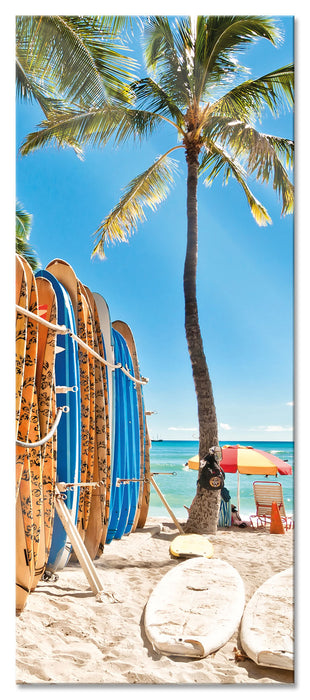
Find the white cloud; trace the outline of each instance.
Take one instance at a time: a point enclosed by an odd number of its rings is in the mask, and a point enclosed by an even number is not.
[[[197,427],[188,428],[182,427],[169,427],[168,430],[175,431],[188,431],[193,432],[197,431]]]
[[[294,406],[294,402],[292,401],[288,402],[287,401],[285,405],[290,406]]]
[[[224,423],[220,423],[220,427],[224,429],[225,430],[230,430],[233,428],[228,424]]]
[[[249,428],[249,431],[256,432],[264,431],[265,432],[278,432],[293,431],[293,427],[291,426],[272,425],[266,426],[261,425],[256,427]]]
[[[277,432],[292,431],[293,429],[293,427],[289,426],[284,426],[274,425],[270,425],[272,426],[267,426],[265,429],[266,432]]]

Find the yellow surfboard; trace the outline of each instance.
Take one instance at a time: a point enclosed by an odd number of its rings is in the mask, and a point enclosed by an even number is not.
[[[214,549],[212,544],[204,535],[194,534],[187,534],[183,535],[179,535],[171,542],[169,550],[174,557],[187,558],[198,556],[203,556],[209,558],[213,557]]]

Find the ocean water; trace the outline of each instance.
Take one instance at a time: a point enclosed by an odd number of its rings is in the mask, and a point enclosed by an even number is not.
[[[154,477],[168,504],[178,519],[186,520],[187,514],[184,505],[189,507],[196,493],[197,472],[188,468],[184,465],[190,458],[198,453],[199,446],[198,441],[154,441],[150,451],[151,472],[165,472]],[[252,442],[251,446],[273,454],[289,463],[293,469],[293,475],[280,475],[276,478],[282,483],[286,515],[293,515],[294,483],[294,442]],[[255,512],[255,506],[253,492],[253,481],[262,479],[256,475],[246,475],[240,474],[240,514],[245,519]],[[152,486],[149,511],[149,517],[169,516],[167,510]],[[225,486],[231,494],[231,502],[237,506],[237,487],[238,475],[229,473],[225,475]],[[220,442],[221,445],[228,444],[248,445],[248,442],[234,441],[232,442]],[[269,481],[277,477],[268,476]],[[175,472],[170,476],[168,472]]]

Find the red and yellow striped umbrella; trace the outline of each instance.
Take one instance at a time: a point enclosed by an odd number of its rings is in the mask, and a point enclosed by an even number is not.
[[[292,474],[292,467],[287,463],[270,453],[248,446],[242,446],[238,445],[224,445],[222,448],[223,457],[220,464],[225,473],[234,473],[238,472],[238,511],[240,506],[239,499],[239,473],[250,475],[259,475],[263,476],[270,475],[274,476],[278,473],[282,475],[287,475]],[[188,468],[198,470],[199,466],[199,455],[196,455],[188,461]]]

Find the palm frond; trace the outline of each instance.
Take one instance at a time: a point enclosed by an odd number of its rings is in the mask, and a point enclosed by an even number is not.
[[[208,175],[204,181],[205,185],[210,186],[219,173],[223,171],[223,183],[227,184],[229,177],[232,175],[242,187],[247,199],[252,215],[259,226],[266,226],[271,220],[266,209],[257,199],[251,191],[246,181],[246,172],[239,162],[234,160],[229,153],[219,146],[212,143],[206,145],[206,149],[201,162],[199,170],[199,175],[207,171]]]
[[[159,158],[144,172],[132,180],[126,188],[124,195],[116,206],[104,220],[94,234],[98,238],[91,256],[98,254],[101,258],[105,257],[104,247],[107,240],[114,242],[117,241],[127,241],[129,236],[137,229],[138,223],[146,220],[145,207],[149,207],[153,212],[157,207],[167,196],[169,189],[173,182],[173,173],[177,166],[177,162],[169,157],[170,152],[182,146],[177,146]]]
[[[118,105],[106,104],[100,109],[89,109],[85,111],[70,111],[59,114],[52,114],[49,119],[43,121],[38,127],[38,131],[28,134],[20,149],[21,155],[26,155],[31,152],[54,142],[61,147],[69,146],[74,148],[79,156],[82,152],[80,148],[87,144],[97,146],[105,145],[113,137],[116,144],[124,142],[130,138],[136,139],[149,136],[161,120],[160,116],[147,111],[131,109]]]
[[[254,175],[257,180],[263,183],[272,182],[274,189],[282,199],[282,214],[292,213],[294,206],[294,189],[285,167],[293,167],[294,142],[290,140],[258,132],[252,125],[239,121],[227,121],[217,133],[221,144],[228,146],[233,156],[241,159],[248,175]]]
[[[28,96],[22,82],[19,82],[23,75],[29,76],[28,89],[31,90],[32,79],[36,78],[37,90],[41,85],[43,92],[50,88],[57,99],[69,102],[80,102],[88,104],[99,104],[107,95],[114,94],[114,90],[120,90],[124,82],[129,83],[134,77],[132,72],[135,62],[123,52],[124,46],[111,35],[108,30],[102,28],[101,23],[96,18],[81,16],[66,17],[62,16],[17,16],[16,21],[16,44],[22,71],[17,74],[18,93],[23,96]]]
[[[224,85],[229,81],[231,82],[240,71],[240,65],[237,59],[237,54],[243,50],[247,44],[259,38],[264,38],[275,44],[282,37],[273,18],[253,15],[214,16],[200,17],[197,26],[196,55],[196,62],[204,68],[201,74],[199,95],[201,99],[213,86]]]
[[[175,119],[177,124],[180,128],[184,127],[184,117],[182,112],[168,93],[164,91],[162,87],[155,82],[155,81],[148,77],[149,78],[144,78],[132,84],[131,86],[136,96],[136,107],[140,109],[147,107],[148,111],[161,114],[167,117],[171,117]]]
[[[163,90],[168,93],[181,109],[189,105],[192,97],[192,87],[189,68],[188,53],[189,46],[184,39],[185,33],[187,37],[189,33],[185,30],[186,20],[173,22],[168,17],[160,16],[155,17],[148,17],[145,23],[145,57],[148,70],[154,73],[156,81],[160,84]]]
[[[212,114],[224,115],[236,119],[250,119],[255,116],[260,117],[262,110],[266,105],[269,108],[273,115],[277,115],[286,101],[289,107],[293,107],[294,97],[293,89],[294,85],[294,65],[290,64],[274,71],[255,80],[248,80],[235,87],[215,102],[210,110]]]
[[[16,225],[15,246],[16,252],[24,257],[29,263],[32,269],[35,271],[39,268],[40,264],[37,255],[35,251],[28,241],[31,233],[32,215],[25,210],[19,202],[16,202]]]

